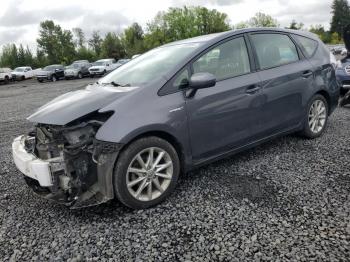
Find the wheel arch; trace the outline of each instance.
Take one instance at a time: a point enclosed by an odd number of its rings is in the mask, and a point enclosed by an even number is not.
[[[147,131],[139,134],[130,139],[122,148],[121,151],[123,150],[132,143],[137,140],[141,138],[154,136],[163,139],[172,145],[176,151],[178,155],[180,161],[180,165],[181,173],[182,173],[186,170],[185,166],[186,166],[185,156],[185,152],[183,146],[177,138],[173,135],[168,132],[159,130],[153,130],[151,131]],[[115,160],[118,161],[118,160],[119,159]]]
[[[314,94],[317,95],[321,95],[326,99],[328,108],[328,114],[332,113],[330,112],[331,102],[331,98],[329,94],[326,90],[319,90],[319,91]]]

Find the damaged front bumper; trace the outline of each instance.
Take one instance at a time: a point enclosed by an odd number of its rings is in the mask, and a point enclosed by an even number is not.
[[[121,147],[121,144],[99,141],[94,139],[88,143],[78,144],[78,147],[70,147],[61,142],[54,146],[52,142],[39,143],[37,136],[20,136],[13,141],[12,148],[13,158],[16,166],[24,175],[25,180],[34,192],[44,197],[66,205],[73,209],[96,205],[100,204],[114,198],[113,181],[113,175],[114,165]],[[43,158],[43,149],[45,153]],[[47,154],[45,152],[52,152]]]

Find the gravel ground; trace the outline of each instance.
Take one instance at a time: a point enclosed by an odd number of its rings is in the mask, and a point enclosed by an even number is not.
[[[337,109],[330,119],[328,128],[321,138],[314,140],[304,140],[296,136],[287,136],[197,170],[181,177],[178,187],[169,199],[155,208],[142,211],[132,211],[115,201],[96,207],[77,210],[72,210],[34,195],[25,184],[11,159],[10,149],[13,138],[25,132],[31,125],[24,120],[34,109],[60,94],[81,88],[92,80],[90,79],[41,84],[28,81],[0,87],[0,176],[0,260],[22,261],[26,260],[41,261],[108,261],[160,260],[173,261],[202,261],[219,260],[226,261],[259,260],[344,261],[350,258],[350,208],[349,193],[350,189],[349,152],[350,108]]]

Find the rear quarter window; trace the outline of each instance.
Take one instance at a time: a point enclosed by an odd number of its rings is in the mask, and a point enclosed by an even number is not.
[[[297,41],[301,48],[304,54],[307,58],[311,58],[315,53],[317,49],[318,45],[318,42],[315,40],[305,37],[297,35],[293,35],[293,38]]]

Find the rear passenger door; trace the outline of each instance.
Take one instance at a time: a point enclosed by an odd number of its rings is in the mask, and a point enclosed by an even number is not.
[[[255,53],[258,66],[258,71],[265,101],[261,115],[263,124],[262,129],[266,136],[285,131],[299,125],[303,119],[304,113],[303,105],[304,103],[303,98],[308,91],[312,88],[313,78],[313,73],[311,64],[307,59],[303,58],[297,47],[288,34],[269,32],[251,33],[249,36]]]

